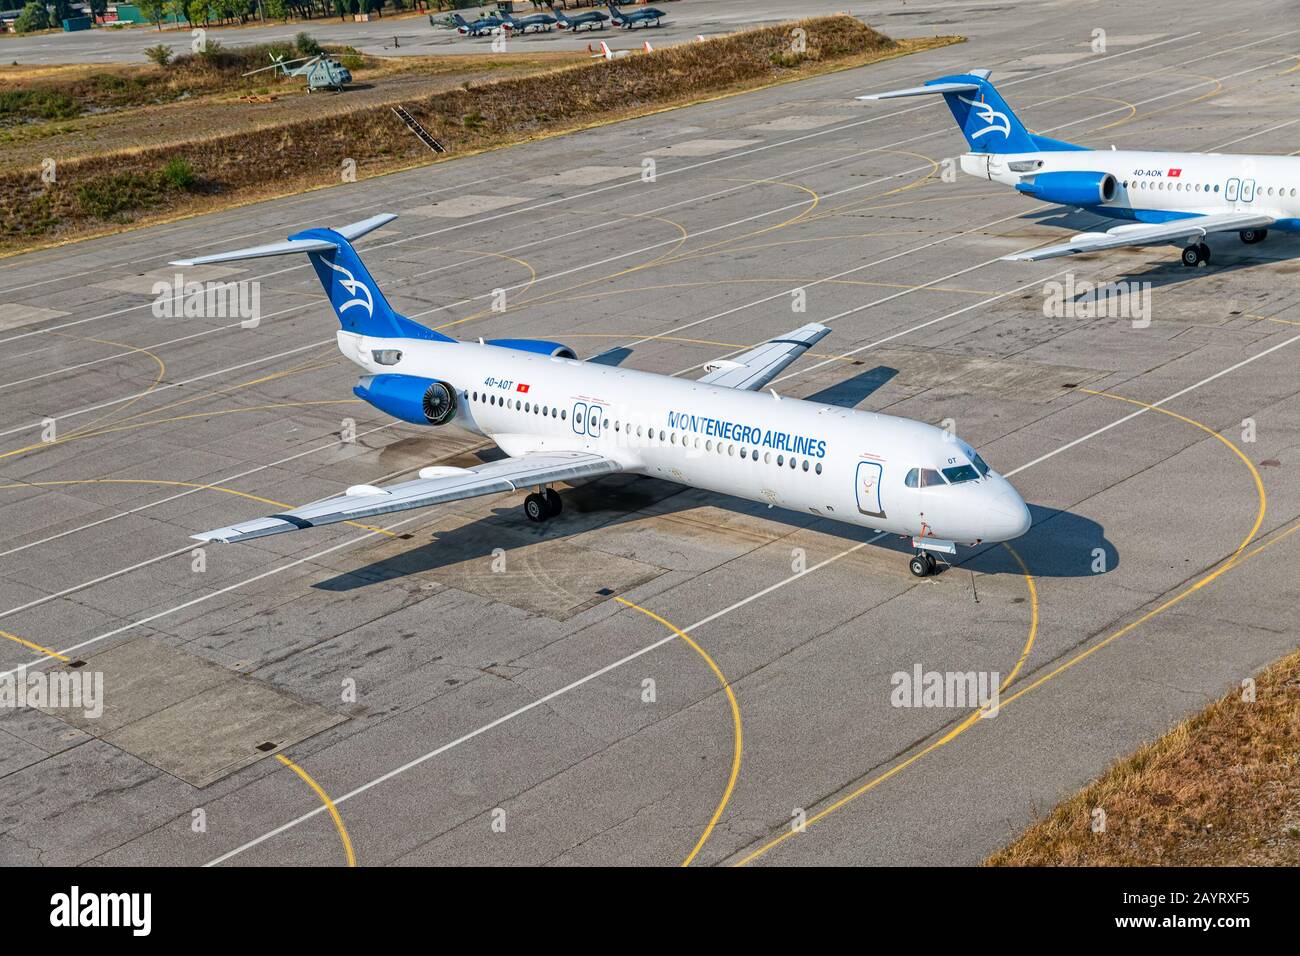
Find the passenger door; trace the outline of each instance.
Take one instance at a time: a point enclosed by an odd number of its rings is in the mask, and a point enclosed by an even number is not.
[[[856,483],[856,500],[858,509],[861,514],[882,519],[886,517],[881,500],[881,485],[883,470],[880,463],[871,461],[860,461],[857,466],[855,479]]]

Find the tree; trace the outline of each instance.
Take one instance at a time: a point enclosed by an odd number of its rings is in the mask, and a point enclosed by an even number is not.
[[[162,21],[166,15],[166,4],[165,0],[138,0],[140,10],[142,14],[160,30]]]
[[[49,13],[44,3],[36,0],[30,0],[23,8],[15,22],[15,32],[20,33],[25,33],[47,29],[50,27]]]

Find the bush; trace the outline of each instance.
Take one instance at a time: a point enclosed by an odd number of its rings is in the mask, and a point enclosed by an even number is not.
[[[315,56],[321,54],[323,50],[320,44],[311,35],[304,31],[296,34],[294,44],[299,55],[304,56]]]
[[[36,0],[30,0],[23,8],[15,22],[15,31],[20,34],[47,29],[51,26],[49,15],[45,4]]]
[[[170,46],[163,44],[159,44],[145,49],[145,56],[152,62],[161,67],[167,67],[172,60],[173,52]]]
[[[182,157],[172,157],[166,164],[160,174],[163,181],[173,188],[183,190],[190,190],[195,184],[197,178],[190,163]]]

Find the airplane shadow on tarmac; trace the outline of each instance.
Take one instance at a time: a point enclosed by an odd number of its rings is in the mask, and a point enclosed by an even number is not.
[[[563,514],[542,524],[530,522],[516,506],[494,508],[492,514],[456,528],[432,531],[426,543],[410,535],[407,550],[313,585],[326,591],[348,591],[473,560],[492,560],[494,549],[526,546],[563,539],[656,516],[712,506],[785,524],[793,529],[811,528],[843,539],[845,548],[874,537],[876,532],[812,515],[780,509],[724,495],[695,490],[672,482],[642,476],[620,475],[594,480],[563,491]],[[1012,543],[1033,575],[1041,577],[1086,577],[1099,575],[1118,567],[1119,554],[1098,523],[1075,513],[1029,505],[1034,524],[1026,536]],[[899,373],[880,365],[808,397],[812,400],[851,408]],[[1023,574],[1021,567],[1004,546],[985,544],[974,549],[960,548],[955,567],[983,574]],[[906,576],[905,559],[912,554],[910,539],[890,534],[871,545],[899,553],[898,574]],[[487,460],[503,457],[495,449],[480,456]]]
[[[693,492],[684,486],[652,478],[625,476],[599,479],[563,492],[564,513],[542,524],[531,523],[517,506],[494,508],[492,515],[455,528],[412,535],[406,550],[312,585],[324,591],[345,592],[474,560],[491,561],[495,549],[520,547],[564,539],[641,520],[711,506],[784,524],[793,529],[808,528],[843,539],[845,549],[876,536],[868,529],[720,495]],[[1011,543],[1035,577],[1099,577],[1119,566],[1119,554],[1099,523],[1076,513],[1029,505],[1035,523],[1027,535]],[[961,547],[954,566],[939,571],[968,570],[984,575],[1020,575],[1024,572],[1007,549],[997,544],[983,544],[974,549]],[[870,545],[897,553],[899,576],[907,576],[906,560],[912,553],[910,539],[890,534]]]
[[[1194,268],[1182,266],[1178,254],[1186,244],[1183,240],[1133,249],[1109,250],[1060,259],[1061,263],[1075,263],[1078,282],[1090,277],[1086,274],[1093,267],[1105,268],[1118,252],[1138,252],[1150,257],[1146,268],[1129,270],[1125,274],[1101,280],[1100,285],[1130,282],[1150,283],[1153,291],[1199,278],[1211,277],[1248,268],[1300,259],[1300,234],[1271,231],[1263,242],[1251,245],[1242,244],[1236,232],[1211,234],[1206,240],[1211,249],[1211,261],[1205,266]],[[1082,232],[1103,232],[1125,221],[1104,219],[1090,213],[1075,211],[1046,210],[1027,214],[1025,218],[1061,231],[1052,243],[1067,241],[1072,236]],[[1083,292],[1074,299],[1077,304],[1090,296]]]

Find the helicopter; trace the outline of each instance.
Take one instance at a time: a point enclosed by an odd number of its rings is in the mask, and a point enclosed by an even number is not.
[[[318,89],[327,88],[340,93],[344,86],[352,81],[352,74],[339,61],[322,54],[290,60],[285,60],[283,56],[271,55],[272,65],[242,74],[246,77],[269,70],[274,70],[285,76],[306,76],[308,93]]]

